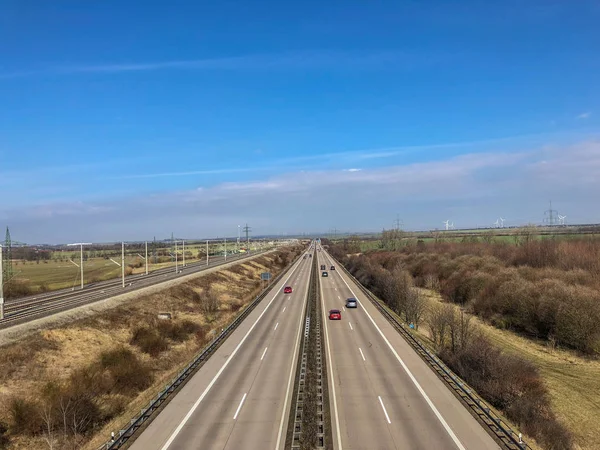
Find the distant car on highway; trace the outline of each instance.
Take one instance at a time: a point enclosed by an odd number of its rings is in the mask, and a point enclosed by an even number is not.
[[[322,264],[324,265],[321,265],[321,270],[326,270],[326,265]]]
[[[335,266],[332,265],[330,268],[331,271],[334,271],[335,270]]]
[[[328,277],[328,273],[327,271],[323,271],[322,273],[322,277]]]
[[[357,302],[356,298],[347,298],[346,303],[346,308],[357,308]]]
[[[332,320],[341,320],[341,314],[340,310],[334,309],[333,309],[329,311],[329,319]]]
[[[284,293],[287,294],[293,293],[292,292],[292,287],[290,286],[286,286],[284,289]]]

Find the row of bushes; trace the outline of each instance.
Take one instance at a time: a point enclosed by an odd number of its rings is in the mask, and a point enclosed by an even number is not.
[[[497,326],[523,332],[534,337],[544,339],[593,355],[600,354],[600,307],[599,276],[592,272],[580,269],[566,270],[551,267],[537,268],[529,266],[511,266],[491,255],[457,255],[438,253],[432,247],[430,251],[418,253],[398,252],[375,252],[348,259],[349,268],[356,265],[372,271],[378,266],[388,270],[400,267],[411,274],[417,286],[439,290],[444,299],[466,308]]]

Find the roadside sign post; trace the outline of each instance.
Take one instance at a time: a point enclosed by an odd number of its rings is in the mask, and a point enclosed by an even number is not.
[[[268,285],[270,282],[271,277],[271,273],[269,272],[263,272],[265,273],[261,273],[261,280],[263,280],[267,282],[266,284]]]

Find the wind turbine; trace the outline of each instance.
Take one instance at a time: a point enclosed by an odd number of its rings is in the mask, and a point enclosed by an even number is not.
[[[497,229],[500,225],[499,224],[499,220],[497,219],[494,223],[494,224],[496,227]]]
[[[449,226],[450,226],[450,229],[455,229],[454,224],[452,221]]]
[[[559,219],[559,225],[565,225],[565,220],[567,216],[561,216],[559,213],[558,217]]]
[[[445,230],[447,231],[449,229],[449,225],[450,221],[449,220],[445,220],[447,221],[441,222],[445,224]]]
[[[499,219],[501,223],[501,228],[505,227],[504,226],[504,223],[505,219],[500,217],[500,219]]]

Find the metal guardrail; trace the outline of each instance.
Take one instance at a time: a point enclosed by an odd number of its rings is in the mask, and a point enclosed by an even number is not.
[[[530,446],[522,440],[522,434],[515,431],[494,412],[485,401],[481,399],[471,387],[456,374],[432,352],[414,337],[412,333],[385,308],[380,300],[360,283],[343,265],[337,262],[338,266],[342,267],[343,271],[353,280],[362,292],[390,323],[405,339],[421,357],[458,396],[505,447],[511,450],[533,450]],[[330,255],[331,260],[336,260]]]
[[[287,270],[284,270],[238,315],[234,321],[230,324],[210,343],[182,370],[178,374],[153,400],[151,400],[147,407],[141,410],[140,415],[132,419],[128,427],[119,431],[117,435],[113,434],[110,440],[98,448],[98,450],[112,450],[119,449],[133,437],[138,429],[152,418],[154,412],[163,405],[170,395],[174,393],[180,386],[184,385],[188,378],[195,373],[199,366],[205,362],[220,345],[239,325],[264,298],[289,270],[302,257],[303,251],[290,265]]]

